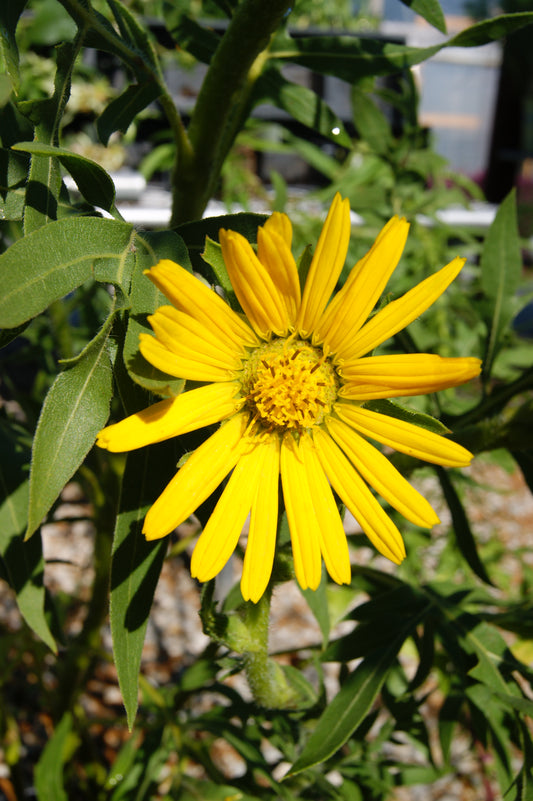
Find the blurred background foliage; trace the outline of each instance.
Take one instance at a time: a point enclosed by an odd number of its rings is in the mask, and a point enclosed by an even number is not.
[[[483,179],[453,170],[436,149],[431,131],[420,123],[420,92],[411,51],[379,35],[380,20],[373,5],[300,0],[280,24],[268,79],[247,100],[214,176],[197,176],[223,220],[198,222],[177,214],[169,231],[134,230],[104,174],[132,168],[170,197],[181,179],[183,151],[171,97],[134,94],[149,69],[166,86],[186,75],[177,110],[188,132],[210,61],[246,0],[94,2],[31,0],[0,8],[5,74],[0,80],[1,280],[16,301],[2,304],[0,395],[0,570],[6,614],[1,623],[0,794],[6,801],[82,799],[242,800],[295,798],[343,801],[435,798],[448,787],[454,798],[533,800],[531,592],[533,568],[526,530],[478,532],[479,511],[501,488],[493,482],[502,469],[533,490],[531,256],[533,206],[525,188],[515,190],[532,131],[523,120],[532,90],[531,25],[520,30],[515,18],[465,32],[460,44],[474,45],[505,37],[490,167]],[[162,256],[188,261],[211,282],[214,266],[201,259],[206,234],[215,238],[219,226],[240,226],[249,237],[270,210],[288,211],[295,226],[295,254],[317,240],[325,207],[337,190],[349,198],[355,221],[346,270],[364,254],[391,214],[406,215],[412,230],[391,289],[397,296],[458,254],[469,257],[461,276],[430,312],[385,346],[396,352],[429,351],[447,356],[476,355],[486,362],[480,383],[410,401],[410,408],[437,416],[478,456],[487,485],[479,485],[475,472],[429,468],[397,454],[394,463],[434,496],[446,522],[433,534],[401,521],[409,558],[394,572],[352,531],[353,579],[349,587],[322,586],[304,596],[318,633],[312,645],[295,649],[288,644],[276,655],[300,701],[291,708],[266,710],[254,702],[242,677],[245,658],[234,645],[233,628],[244,612],[237,585],[213,597],[213,586],[193,591],[210,644],[167,666],[162,652],[138,674],[150,606],[161,567],[186,568],[195,531],[156,547],[142,546],[132,565],[122,554],[137,547],[141,531],[115,523],[121,485],[122,513],[139,516],[195,439],[165,444],[151,457],[153,485],[142,494],[139,478],[147,463],[90,449],[109,407],[114,420],[168,391],[169,377],[151,375],[134,360],[140,315],[158,303],[142,291],[141,271]],[[78,524],[87,523],[92,550],[83,581],[67,589],[49,583],[40,539],[58,525],[74,543]],[[322,100],[323,79],[336,70],[348,87],[349,115],[341,120]],[[500,207],[491,226],[463,224],[445,214],[483,202],[486,194]],[[66,466],[48,479],[37,442],[46,434],[52,450],[61,438]],[[82,384],[93,369],[101,372],[78,425],[66,425]],[[425,0],[403,9],[441,31],[446,24],[438,3]],[[116,37],[107,49],[91,31],[85,7],[104,17]],[[301,67],[307,56],[317,71],[309,87],[284,68]],[[467,6],[473,20],[485,20],[497,12],[487,3]],[[32,183],[44,185],[56,211],[46,215]],[[70,259],[75,248],[88,269],[75,278]],[[506,0],[504,12],[529,12],[531,3]],[[34,537],[22,541],[33,497]],[[347,65],[360,44],[363,55],[349,81]],[[67,282],[54,287],[46,272],[58,268]],[[266,98],[277,113],[250,114]],[[133,596],[123,596],[124,576],[133,583]],[[346,47],[333,69],[330,58]],[[102,207],[116,219],[102,220]]]

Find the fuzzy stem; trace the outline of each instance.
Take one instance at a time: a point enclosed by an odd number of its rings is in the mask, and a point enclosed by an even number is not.
[[[249,602],[245,605],[244,616],[244,622],[249,640],[248,648],[243,655],[247,679],[255,700],[260,706],[273,709],[289,708],[297,706],[299,701],[298,693],[290,685],[281,667],[272,659],[268,655],[268,638],[271,592],[267,591],[262,597],[257,604]]]
[[[223,162],[246,116],[250,95],[256,80],[262,70],[271,36],[277,30],[290,7],[290,0],[243,0],[236,9],[234,16],[213,57],[198,97],[188,131],[193,155],[188,163],[182,161],[175,176],[177,180],[173,187],[173,203],[171,228],[183,222],[200,218],[216,185]]]

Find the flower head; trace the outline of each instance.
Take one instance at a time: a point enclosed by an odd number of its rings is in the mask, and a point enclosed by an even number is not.
[[[349,204],[337,194],[328,213],[302,289],[291,248],[292,228],[287,216],[275,212],[258,231],[257,252],[240,233],[220,230],[220,242],[229,277],[245,316],[235,313],[222,298],[184,268],[164,259],[146,273],[173,305],[162,306],[149,319],[155,335],[141,334],[140,350],[147,360],[168,374],[204,384],[167,399],[102,430],[97,444],[112,451],[127,451],[220,422],[220,427],[193,452],[148,512],[143,528],[149,541],[167,535],[191,515],[229,475],[228,481],[193,551],[191,573],[203,582],[212,578],[221,570],[235,549],[249,513],[250,522],[241,583],[243,598],[256,602],[263,594],[271,575],[276,542],[280,482],[289,525],[296,577],[302,587],[316,589],[320,581],[322,557],[330,575],[338,584],[350,582],[350,562],[347,543],[333,490],[351,512],[376,548],[396,564],[406,556],[401,535],[372,492],[370,486],[405,517],[419,526],[430,527],[439,521],[433,509],[369,439],[438,465],[465,466],[473,456],[463,447],[442,436],[364,406],[370,400],[429,393],[465,382],[479,373],[480,361],[474,358],[444,358],[432,354],[369,355],[376,347],[410,323],[435,301],[459,273],[465,260],[460,257],[369,317],[402,255],[409,227],[406,221],[394,216],[382,230],[369,252],[355,265],[342,289],[331,298],[346,257],[350,232]]]

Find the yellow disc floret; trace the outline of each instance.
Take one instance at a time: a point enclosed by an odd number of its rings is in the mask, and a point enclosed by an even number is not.
[[[337,396],[337,374],[321,349],[312,347],[306,341],[287,338],[268,343],[253,351],[244,369],[243,390],[250,408],[255,418],[265,429],[282,431],[291,430],[300,431],[321,423],[330,410]]]

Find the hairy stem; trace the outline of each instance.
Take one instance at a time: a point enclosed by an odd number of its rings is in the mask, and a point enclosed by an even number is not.
[[[256,80],[261,73],[272,34],[277,30],[290,7],[290,0],[243,0],[236,9],[234,16],[213,57],[198,97],[189,128],[189,139],[192,150],[192,158],[181,162],[174,176],[171,228],[183,222],[200,218],[218,180],[223,162],[246,116],[250,95]]]

